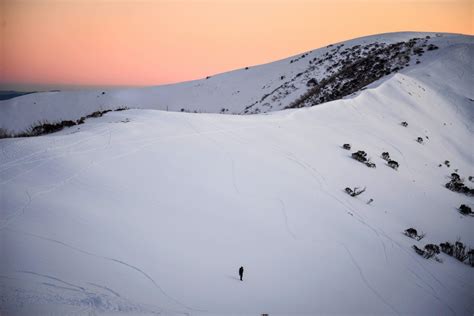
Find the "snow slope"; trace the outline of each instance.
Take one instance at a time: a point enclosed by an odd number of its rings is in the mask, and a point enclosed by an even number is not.
[[[7,315],[36,315],[58,313],[201,315],[246,314],[252,315],[339,314],[474,314],[474,276],[472,268],[441,252],[442,263],[418,256],[410,246],[460,240],[474,248],[474,218],[460,215],[456,208],[463,203],[474,207],[473,198],[447,190],[444,185],[455,168],[465,178],[473,174],[474,44],[459,43],[436,52],[437,57],[389,76],[353,96],[314,107],[247,116],[180,113],[141,109],[110,113],[51,135],[0,140],[0,313]],[[350,158],[350,152],[364,149],[377,165],[374,170]],[[427,234],[420,242],[401,234],[410,226]],[[379,155],[386,150],[400,165],[398,171],[389,168]],[[366,186],[366,192],[354,198],[343,192],[345,187]],[[237,269],[244,265],[244,283],[238,280]],[[352,151],[341,149],[342,143],[352,143]],[[448,159],[452,166],[437,166]],[[401,127],[400,121],[408,121],[408,127]],[[414,141],[423,136],[423,145]]]
[[[262,113],[279,110],[289,106],[309,89],[307,84],[311,77],[319,81],[332,75],[343,67],[345,58],[351,61],[366,57],[369,53],[382,46],[418,39],[413,48],[420,47],[426,52],[419,57],[411,51],[411,59],[402,65],[394,65],[391,69],[407,67],[403,71],[428,63],[453,46],[460,44],[472,45],[474,41],[472,36],[450,34],[405,32],[369,36],[331,45],[272,63],[237,70],[213,76],[209,78],[176,84],[144,88],[109,90],[68,91],[36,93],[0,102],[0,129],[10,134],[17,134],[43,122],[58,122],[64,120],[77,120],[98,110],[113,109],[122,107],[194,112],[217,113]],[[428,51],[427,46],[431,44],[438,46],[438,50]],[[359,48],[353,51],[354,46]]]

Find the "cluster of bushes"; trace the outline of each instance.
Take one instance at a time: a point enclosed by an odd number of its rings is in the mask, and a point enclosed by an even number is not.
[[[303,54],[299,57],[295,59],[290,60],[290,63],[293,63],[299,61],[301,59],[306,57],[307,55],[308,57],[308,53],[305,53]]]
[[[450,178],[450,182],[446,183],[445,186],[448,189],[452,191],[465,194],[469,196],[474,196],[474,189],[472,188],[467,187],[464,183],[463,178],[462,180],[458,173],[452,173]]]
[[[367,158],[367,154],[365,151],[359,150],[359,151],[352,153],[351,157],[356,160],[362,163],[371,168],[375,168],[376,167],[375,163],[371,162],[370,159]]]
[[[420,248],[414,245],[412,247],[416,253],[425,258],[429,259],[434,257],[438,262],[442,262],[440,258],[435,256],[441,252],[442,252],[459,260],[460,262],[467,263],[472,267],[474,267],[474,249],[467,247],[459,240],[454,243],[447,242],[438,244],[440,245],[432,244],[426,244],[423,249]],[[406,232],[407,236],[413,238],[412,236],[408,235],[407,231]]]
[[[386,45],[383,43],[375,45],[375,43],[362,47],[359,45],[346,49],[339,53],[343,58],[332,64],[327,67],[329,73],[333,73],[328,77],[324,78],[317,84],[311,87],[303,96],[286,107],[287,108],[297,108],[307,106],[313,106],[322,103],[342,98],[355,92],[384,76],[402,69],[409,65],[410,55],[416,55],[415,51],[422,43],[426,43],[426,39],[413,38],[408,41]],[[318,64],[330,59],[331,55],[326,52],[327,57],[320,59]],[[334,49],[334,55],[340,51]]]
[[[467,248],[462,242],[458,240],[453,245],[449,242],[441,243],[440,245],[442,253],[443,252],[450,256],[454,257],[455,258],[461,262],[466,262],[472,267],[474,267],[474,249]]]
[[[390,155],[388,152],[383,152],[381,156],[386,162],[387,160],[387,165],[393,169],[396,170],[398,170],[399,164],[397,161],[393,160],[391,160]]]
[[[440,249],[438,245],[432,244],[426,244],[423,250],[419,248],[415,245],[412,246],[416,253],[423,257],[427,259],[434,257],[435,255],[440,253]],[[437,261],[441,261],[439,258],[435,257],[435,258]]]
[[[415,239],[419,241],[423,238],[424,238],[425,234],[424,233],[418,234],[417,230],[414,228],[409,228],[404,231],[404,233],[405,235],[411,238]]]
[[[384,76],[410,66],[411,57],[423,54],[429,38],[418,38],[414,37],[407,41],[390,44],[374,42],[374,43],[343,48],[344,44],[337,45],[325,53],[321,56],[308,60],[309,66],[303,73],[299,73],[286,83],[271,92],[279,101],[297,89],[292,83],[299,77],[303,75],[310,80],[305,83],[310,88],[297,99],[284,108],[297,108],[314,105],[339,99],[358,91]],[[311,73],[320,67],[324,67],[327,75],[318,82],[310,81]],[[242,113],[259,113],[254,107],[256,102],[246,108]],[[293,63],[309,55],[306,53],[289,61]],[[434,44],[427,47],[435,47]],[[284,80],[283,76],[279,79]]]

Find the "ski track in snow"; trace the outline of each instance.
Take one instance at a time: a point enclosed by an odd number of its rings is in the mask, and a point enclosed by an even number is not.
[[[434,298],[442,305],[446,306],[454,316],[457,313],[452,309],[450,305],[445,302],[442,298],[438,296],[435,290],[429,283],[424,280],[415,272],[408,268],[406,268],[407,270],[419,280],[428,287],[431,289],[429,290],[424,286],[419,284],[415,281],[412,282],[416,284],[416,285],[429,295],[430,295]],[[465,306],[464,309],[468,312],[469,314],[469,312]]]
[[[119,294],[113,290],[108,287],[97,284],[96,283],[88,282],[88,284],[89,284],[96,287],[103,289],[109,292],[118,297],[121,297],[120,294]]]
[[[51,282],[51,281],[59,283],[64,285],[62,285],[46,282],[39,282],[37,283],[49,287],[53,289],[70,291],[75,292],[82,293],[82,299],[78,298],[75,300],[87,306],[79,311],[79,312],[91,309],[92,313],[93,308],[108,309],[115,304],[108,299],[108,297],[81,286],[72,283],[56,277],[32,271],[20,270],[16,273],[31,275],[46,279]],[[139,305],[123,300],[119,302],[120,306],[133,310],[139,307],[139,311],[143,312],[142,308]],[[106,287],[95,284],[92,285],[104,289],[118,297],[121,297],[112,290]],[[156,311],[146,311],[156,314]],[[63,298],[67,302],[69,299]],[[59,299],[56,295],[55,300]],[[16,290],[21,293],[20,289]]]
[[[6,230],[14,233],[26,235],[35,238],[45,241],[55,243],[81,253],[101,259],[115,263],[124,266],[137,272],[147,279],[167,298],[180,306],[185,308],[190,311],[203,312],[207,312],[204,310],[198,309],[190,307],[178,300],[171,296],[159,286],[155,280],[149,275],[145,272],[139,268],[133,265],[118,259],[113,258],[92,253],[88,251],[81,249],[58,240],[53,239],[29,233],[8,229]],[[85,292],[85,288],[69,283],[53,277],[45,276],[46,277],[53,279],[68,285],[76,287]],[[44,276],[38,273],[26,271],[19,271],[21,272],[40,275]],[[178,312],[184,314],[189,314],[186,312]]]
[[[370,285],[370,284],[366,278],[361,268],[346,245],[342,243],[340,243],[344,248],[348,254],[352,262],[357,269],[359,273],[362,280],[365,284],[380,300],[382,302],[392,310],[395,314],[400,315],[400,314],[397,309],[384,298],[374,287]]]
[[[289,226],[288,219],[286,211],[286,207],[285,204],[282,199],[278,198],[275,199],[280,202],[282,212],[285,220],[285,224],[287,232],[296,240],[297,238],[295,234],[291,229]]]
[[[239,189],[236,181],[235,168],[235,161],[232,155],[226,150],[214,139],[208,135],[203,135],[201,131],[200,131],[193,125],[187,120],[187,125],[191,127],[196,133],[206,138],[212,143],[227,156],[231,163],[232,180],[233,186],[235,190],[238,195],[243,195]],[[296,240],[297,238],[295,233],[291,229],[289,225],[287,211],[286,213],[286,208],[285,204],[283,200],[279,198],[274,199],[279,202],[284,220],[286,230],[291,237]],[[252,198],[257,199],[262,199],[256,195],[252,195]],[[247,193],[246,195],[251,195]]]
[[[93,132],[91,136],[84,137],[79,140],[75,142],[69,142],[63,146],[54,146],[55,142],[53,140],[53,146],[51,146],[41,150],[35,151],[24,156],[19,157],[10,161],[3,163],[0,168],[0,172],[6,171],[12,167],[18,166],[22,166],[33,162],[40,162],[44,159],[30,160],[27,159],[31,158],[35,158],[35,156],[57,151],[59,152],[59,157],[65,156],[64,152],[68,152],[65,150],[72,148],[85,144],[95,138],[104,136],[107,132],[111,132],[110,128],[104,127],[105,128],[100,128],[98,132],[95,132],[93,129],[88,131],[89,133]],[[35,138],[31,138],[31,142],[35,140]],[[15,143],[11,143],[10,148]],[[2,146],[2,148],[6,147],[8,146]],[[60,136],[66,136],[65,134]],[[48,136],[41,136],[44,137],[48,137]],[[47,158],[48,160],[51,156]],[[115,128],[119,129],[120,127]],[[52,137],[56,136],[49,136]]]
[[[86,167],[80,169],[68,177],[53,184],[47,185],[52,188],[36,192],[30,196],[28,202],[22,207],[18,210],[14,212],[15,215],[2,220],[0,224],[0,230],[6,228],[15,218],[24,213],[27,207],[31,204],[33,199],[40,195],[48,194],[52,192],[58,188],[63,186],[83,173],[95,167],[97,167],[104,163],[118,159],[127,156],[134,154],[144,149],[161,141],[165,141],[171,139],[175,139],[200,136],[219,133],[223,133],[221,129],[216,131],[204,132],[195,131],[197,132],[182,135],[174,136],[157,137],[145,143],[123,153],[113,156],[109,158],[105,158],[99,161],[93,161]],[[249,126],[241,129],[249,129],[254,128],[253,126]]]

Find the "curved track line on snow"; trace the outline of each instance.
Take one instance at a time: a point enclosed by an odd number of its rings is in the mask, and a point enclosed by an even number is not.
[[[191,122],[187,121],[188,126],[201,136],[206,138],[212,143],[228,157],[231,162],[231,166],[232,180],[233,186],[238,195],[244,195],[239,189],[236,181],[235,170],[235,161],[232,155],[226,150],[214,139],[208,135],[203,135]],[[295,234],[291,229],[289,225],[288,217],[285,204],[283,200],[279,198],[273,198],[275,200],[279,202],[284,219],[284,223],[286,230],[291,237],[296,240],[297,238]],[[246,194],[247,195],[252,196],[252,198],[263,200],[272,199],[272,198],[263,198]]]
[[[9,167],[20,166],[26,163],[30,163],[27,161],[22,163],[22,161],[34,156],[46,153],[53,151],[62,150],[75,147],[75,146],[83,144],[96,137],[104,136],[107,132],[111,132],[111,130],[107,125],[106,127],[100,128],[99,131],[92,133],[92,135],[88,136],[77,141],[63,146],[54,146],[55,142],[53,140],[53,146],[48,147],[45,149],[39,150],[24,156],[19,157],[7,162],[3,163],[2,166],[3,168],[0,167],[0,171],[4,171],[9,169]],[[31,138],[31,142],[34,142],[36,137],[57,137],[55,136],[66,137],[71,134],[61,135],[56,135],[54,133],[47,136],[38,136]],[[87,130],[90,132],[94,131],[94,129],[90,129],[92,130]],[[120,129],[118,127],[112,130]],[[18,141],[14,141],[13,143],[18,143]],[[10,147],[14,145],[11,144]]]
[[[15,233],[22,234],[46,241],[58,244],[81,253],[115,263],[119,264],[128,268],[134,270],[150,281],[163,295],[175,303],[191,311],[205,312],[207,311],[190,307],[168,294],[162,287],[158,285],[156,281],[148,274],[141,269],[133,265],[118,259],[113,258],[93,253],[79,248],[68,244],[58,240],[53,239],[30,233],[7,229],[9,231]],[[188,314],[184,312],[180,313]]]
[[[397,309],[386,300],[374,287],[372,287],[366,278],[360,266],[353,256],[352,254],[346,245],[342,243],[340,243],[345,249],[349,256],[352,262],[359,272],[361,278],[367,287],[368,288],[387,306],[392,310],[395,314],[400,315],[400,314]]]
[[[20,208],[21,212],[16,211],[17,215],[20,213],[24,212],[34,198],[40,195],[46,194],[52,192],[58,188],[65,185],[72,180],[84,172],[95,167],[107,162],[125,157],[136,153],[144,149],[161,141],[164,141],[172,139],[177,139],[211,134],[222,133],[219,129],[215,131],[204,132],[200,133],[201,132],[173,136],[169,136],[153,138],[152,140],[132,149],[116,155],[109,158],[105,158],[101,160],[97,161],[93,161],[86,167],[80,169],[68,177],[57,182],[53,184],[49,185],[50,189],[47,189],[34,193],[31,197],[30,201],[26,203],[26,205]],[[0,230],[1,230],[8,226],[13,219],[8,218],[8,220],[4,220],[0,225]],[[250,126],[242,129],[250,129],[255,127]],[[19,216],[15,216],[15,218]]]
[[[285,204],[282,199],[278,198],[275,199],[280,202],[281,206],[281,209],[284,217],[286,229],[289,234],[294,238],[292,239],[297,239],[296,235],[294,233],[289,226],[287,213],[286,212],[286,208]]]

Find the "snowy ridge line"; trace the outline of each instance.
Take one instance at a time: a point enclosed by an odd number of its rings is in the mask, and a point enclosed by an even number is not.
[[[419,33],[407,32],[386,34],[364,37],[331,45],[300,54],[298,58],[292,57],[271,63],[233,71],[194,81],[146,88],[105,90],[65,91],[29,94],[0,102],[0,133],[18,135],[40,122],[52,124],[69,121],[75,121],[92,113],[126,107],[181,112],[239,114],[252,114],[278,111],[289,107],[309,106],[349,96],[375,80],[379,80],[394,72],[403,73],[422,66],[441,55],[452,46],[474,44],[471,36],[435,33]],[[301,97],[309,93],[315,100],[301,104]],[[392,49],[398,49],[402,46],[407,48],[398,54]],[[358,68],[372,66],[369,70],[364,71]],[[375,58],[373,63],[364,62],[371,58]],[[316,82],[316,87],[311,87],[310,82]],[[311,92],[316,90],[322,93],[316,95]],[[359,76],[366,76],[363,81]]]

